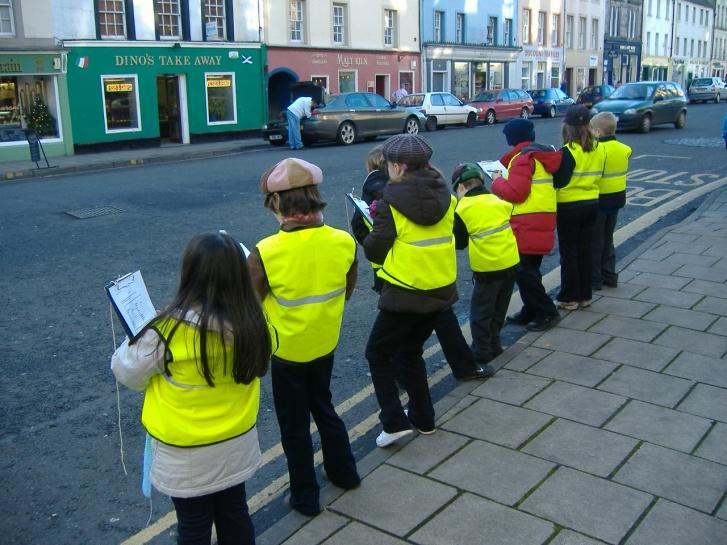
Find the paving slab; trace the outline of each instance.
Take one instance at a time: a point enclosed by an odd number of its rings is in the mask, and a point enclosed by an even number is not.
[[[682,265],[679,263],[669,263],[665,261],[653,261],[653,260],[637,258],[624,270],[632,270],[641,273],[655,273],[665,275],[669,275]]]
[[[329,506],[331,510],[371,525],[398,536],[406,535],[453,499],[457,493],[453,488],[387,465],[382,465],[367,476],[364,484],[357,489],[348,491]]]
[[[505,368],[515,371],[524,371],[548,355],[552,353],[552,351],[529,346],[520,352],[518,355],[505,365]]]
[[[724,297],[725,293],[725,286],[717,282],[713,282],[702,280],[694,280],[682,288],[681,291],[693,293],[698,293],[704,295],[718,297]]]
[[[680,350],[627,339],[617,338],[613,338],[610,342],[605,345],[594,354],[595,358],[621,363],[654,371],[660,371],[676,358]]]
[[[670,347],[707,356],[720,357],[727,352],[727,337],[722,336],[709,333],[701,332],[675,326],[671,326],[653,341],[657,344]]]
[[[373,544],[380,545],[406,545],[406,542],[364,525],[357,522],[353,522],[322,543],[322,545],[369,545]],[[297,545],[297,541],[295,544],[291,543],[291,545]]]
[[[720,387],[727,388],[727,363],[722,359],[695,354],[687,352],[682,352],[663,372],[668,374],[690,379]]]
[[[492,378],[484,382],[483,384],[472,391],[472,395],[483,397],[515,405],[519,405],[531,398],[553,381],[523,373],[517,373],[506,369],[502,369]]]
[[[590,330],[593,332],[639,341],[649,342],[666,329],[666,325],[653,322],[645,322],[644,320],[615,316],[608,316],[593,326]]]
[[[600,426],[620,408],[627,400],[622,397],[608,393],[563,382],[556,382],[527,403],[525,407],[545,413],[594,426]]]
[[[591,354],[597,350],[610,339],[608,336],[584,331],[575,331],[563,328],[557,327],[546,332],[533,343],[535,347],[586,356]]]
[[[554,352],[529,369],[527,373],[566,381],[586,386],[594,386],[600,382],[616,368],[617,364],[611,362],[559,352]]]
[[[614,476],[613,480],[696,509],[708,513],[712,512],[727,489],[727,466],[659,446],[645,443]]]
[[[561,525],[597,538],[613,544],[618,543],[633,525],[653,499],[649,494],[622,486],[615,483],[568,468],[561,467],[521,504],[521,509],[555,522]]]
[[[727,318],[723,317],[720,317],[708,330],[709,333],[718,334],[718,335],[727,336]]]
[[[719,519],[726,520],[727,522],[727,501],[724,501],[715,516]]]
[[[442,482],[507,505],[513,505],[546,476],[556,465],[514,450],[481,441],[473,441],[433,470],[428,476]]]
[[[687,393],[694,383],[692,381],[641,369],[629,366],[622,366],[598,386],[599,389],[627,397],[649,402],[668,407],[674,407]]]
[[[688,244],[695,241],[698,237],[697,235],[685,234],[671,231],[667,233],[662,237],[663,241],[677,242],[678,243]]]
[[[727,422],[727,389],[703,384],[697,384],[689,394],[679,405],[678,410],[724,422]],[[727,362],[724,363],[727,367]]]
[[[665,263],[681,265],[687,264],[696,265],[704,267],[709,267],[715,264],[720,258],[717,256],[701,255],[697,255],[682,253],[674,253],[664,259]]]
[[[635,273],[623,271],[619,273],[619,283],[617,288],[613,288],[605,287],[599,292],[605,296],[614,298],[631,299],[644,290],[646,287],[642,285],[632,284],[628,283],[628,280],[634,277]]]
[[[285,541],[283,545],[317,545],[325,540],[335,532],[347,525],[350,521],[346,518],[325,510],[320,514],[313,518],[304,526],[295,533],[292,537]]]
[[[635,296],[636,300],[666,305],[673,307],[685,308],[690,309],[699,301],[704,297],[700,294],[684,292],[661,288],[647,288]],[[703,309],[694,309],[704,311]]]
[[[686,452],[690,452],[708,431],[711,425],[709,420],[693,415],[643,402],[633,400],[607,424],[606,429]]]
[[[481,399],[441,426],[447,430],[509,447],[516,448],[541,429],[552,419],[549,415],[485,399]]]
[[[602,545],[602,542],[591,539],[583,535],[564,528],[548,545]]]
[[[639,259],[648,259],[654,261],[661,261],[675,253],[669,246],[663,246],[664,242],[656,244],[651,248],[639,254]]]
[[[627,299],[622,299],[605,296],[593,303],[591,308],[595,311],[611,315],[621,316],[635,318],[640,318],[656,307],[651,303],[631,300]]]
[[[704,253],[711,245],[711,243],[700,239],[702,238],[697,234],[688,234],[694,239],[690,242],[682,241],[667,241],[658,248],[670,249],[675,253],[683,253],[697,255]]]
[[[644,319],[661,323],[674,325],[696,330],[703,331],[707,329],[717,320],[717,316],[713,314],[661,305],[656,308],[644,316]]]
[[[724,543],[727,535],[727,523],[715,518],[660,498],[636,530],[626,542],[626,545],[716,545],[720,543]]]
[[[470,439],[464,436],[452,433],[440,429],[433,435],[420,435],[408,444],[406,448],[400,450],[388,459],[386,463],[420,474],[424,474],[463,447]]]
[[[712,461],[727,465],[727,425],[718,422],[711,430],[705,439],[700,445],[695,454]]]
[[[683,265],[672,273],[676,276],[680,276],[722,283],[727,282],[727,269],[723,269],[715,267],[707,267],[695,265]]]
[[[584,331],[606,316],[605,314],[598,312],[593,312],[590,306],[589,310],[585,310],[577,312],[571,312],[560,321],[558,325],[559,328],[563,328],[574,329]]]
[[[694,310],[711,313],[716,315],[727,316],[727,299],[711,296],[705,296],[699,303],[694,306]]]
[[[638,443],[636,439],[562,419],[558,419],[524,447],[521,451],[564,465],[605,478],[625,459]]]
[[[689,278],[675,277],[667,275],[648,273],[643,273],[635,276],[629,280],[630,283],[649,287],[657,287],[671,289],[679,289],[689,283]]]
[[[464,494],[411,536],[410,540],[417,544],[428,545],[541,545],[556,530],[552,524],[521,512],[469,494]]]

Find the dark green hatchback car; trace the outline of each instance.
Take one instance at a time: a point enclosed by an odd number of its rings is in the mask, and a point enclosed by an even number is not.
[[[652,125],[669,123],[680,129],[685,126],[687,111],[687,99],[683,90],[677,83],[665,81],[646,81],[625,84],[618,88],[606,99],[593,106],[590,111],[592,115],[601,112],[611,112],[618,118],[617,129],[635,129],[643,133],[650,132]]]

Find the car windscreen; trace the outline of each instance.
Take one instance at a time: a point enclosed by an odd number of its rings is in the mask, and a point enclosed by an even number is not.
[[[646,100],[651,98],[656,88],[656,84],[649,84],[636,83],[632,84],[626,84],[616,89],[608,98],[614,100]]]
[[[694,80],[691,84],[691,86],[708,86],[712,85],[713,82],[711,78],[699,78]]]
[[[486,102],[491,102],[495,100],[496,96],[496,94],[492,92],[482,92],[480,93],[474,97],[473,101]]]
[[[546,90],[532,90],[528,92],[534,100],[535,99],[546,98]]]
[[[422,106],[424,99],[424,95],[408,95],[403,97],[398,101],[398,105],[406,107],[415,106]]]

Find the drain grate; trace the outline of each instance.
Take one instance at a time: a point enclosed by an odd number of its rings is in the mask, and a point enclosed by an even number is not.
[[[92,207],[68,211],[64,212],[67,214],[78,219],[86,219],[108,215],[117,214],[123,212],[123,210],[112,206],[99,206],[95,207]]]

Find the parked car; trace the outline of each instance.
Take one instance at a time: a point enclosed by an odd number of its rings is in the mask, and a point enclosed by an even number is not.
[[[611,95],[616,88],[607,84],[603,84],[601,85],[595,85],[586,87],[581,91],[576,100],[576,104],[581,104],[589,108]]]
[[[490,126],[497,121],[517,117],[528,119],[533,111],[533,102],[531,97],[526,91],[519,89],[503,89],[499,90],[482,91],[467,103],[476,108],[478,121],[483,121]]]
[[[538,89],[528,91],[533,100],[534,109],[533,113],[545,117],[554,117],[560,114],[565,114],[565,112],[571,105],[575,104],[575,101],[558,88],[550,88],[548,89]]]
[[[325,104],[313,110],[311,117],[301,120],[301,138],[306,145],[321,141],[334,140],[343,145],[349,145],[361,138],[374,140],[377,136],[401,133],[417,134],[426,122],[426,117],[415,108],[408,108],[399,106],[374,93],[354,92],[328,96]],[[263,128],[263,137],[273,145],[282,147],[287,141],[287,121],[273,121]]]
[[[687,101],[684,91],[677,83],[664,81],[648,81],[627,83],[618,88],[606,99],[594,106],[591,110],[592,114],[605,111],[613,113],[618,119],[617,129],[636,129],[643,133],[649,132],[652,126],[658,124],[673,123],[677,129],[683,128],[686,122],[687,108]]]
[[[416,109],[426,116],[426,130],[431,131],[435,130],[440,126],[455,124],[464,124],[468,127],[476,126],[477,112],[475,108],[466,104],[450,93],[446,92],[411,93],[399,100],[398,105]]]
[[[727,99],[727,86],[721,78],[717,77],[695,78],[689,86],[688,91],[689,103],[700,101],[706,102],[712,100],[717,103],[724,99]]]

